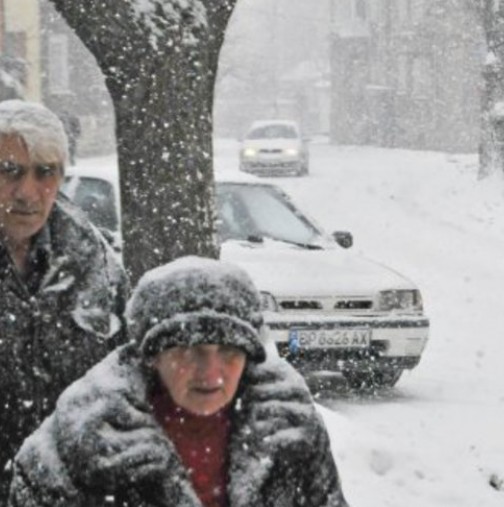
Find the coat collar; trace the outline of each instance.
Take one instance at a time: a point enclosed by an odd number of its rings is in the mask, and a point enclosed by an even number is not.
[[[300,376],[296,373],[292,374],[291,367],[280,360],[274,359],[260,365],[250,365],[245,376],[247,386],[243,393],[243,397],[238,399],[235,409],[235,425],[230,446],[230,460],[228,493],[231,507],[259,506],[264,504],[262,493],[266,484],[275,473],[275,467],[278,463],[279,458],[291,449],[309,444],[315,434],[311,426],[316,417],[314,407],[309,392]]]
[[[43,259],[42,277],[36,285],[39,292],[58,292],[67,289],[74,284],[76,280],[86,267],[90,265],[90,260],[96,257],[98,243],[92,231],[92,227],[73,205],[60,195],[56,201],[45,225],[34,239],[29,255],[34,262]],[[5,276],[14,270],[13,263],[5,246],[0,240],[0,275]],[[30,293],[30,284],[26,284],[19,277],[15,277],[18,284],[23,286],[24,292]]]

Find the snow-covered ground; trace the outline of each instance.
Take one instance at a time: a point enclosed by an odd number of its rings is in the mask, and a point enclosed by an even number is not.
[[[500,492],[488,484],[494,474],[494,481],[504,480],[504,183],[500,177],[478,182],[475,156],[456,156],[437,153],[360,147],[334,147],[320,141],[311,145],[311,173],[309,177],[275,179],[299,204],[327,230],[350,230],[354,235],[355,249],[394,268],[413,279],[422,290],[426,311],[431,320],[431,338],[421,363],[414,371],[405,373],[396,388],[377,396],[356,396],[337,391],[331,398],[320,399],[322,413],[329,429],[346,496],[352,507],[495,507],[504,505],[504,483]],[[236,169],[238,146],[235,141],[216,141],[216,167]]]

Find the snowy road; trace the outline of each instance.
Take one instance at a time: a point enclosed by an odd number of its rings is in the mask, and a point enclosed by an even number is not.
[[[475,507],[504,506],[504,492],[488,486],[492,474],[504,481],[504,212],[504,183],[497,181],[477,182],[475,157],[361,147],[332,147],[322,142],[311,145],[311,175],[306,178],[286,178],[274,180],[291,194],[297,203],[328,230],[349,230],[354,234],[355,250],[385,263],[413,279],[422,290],[426,311],[431,320],[431,338],[422,361],[417,369],[404,375],[396,388],[378,397],[356,397],[337,392],[331,399],[321,400],[323,414],[328,425],[346,496],[352,507]],[[237,167],[237,142],[219,140],[216,144],[216,167],[232,169]]]

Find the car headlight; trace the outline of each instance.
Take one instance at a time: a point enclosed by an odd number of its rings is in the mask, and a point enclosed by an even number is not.
[[[273,295],[268,292],[260,292],[261,304],[261,310],[264,311],[270,311],[277,312],[278,310],[278,305]]]
[[[385,311],[400,310],[407,311],[423,311],[423,305],[421,295],[418,290],[388,290],[379,292],[377,306],[379,311]]]
[[[244,148],[242,152],[243,157],[252,158],[250,157],[255,157],[257,152],[256,149],[252,148]]]
[[[284,150],[285,154],[289,156],[298,156],[299,154],[299,150],[295,148],[288,148]]]

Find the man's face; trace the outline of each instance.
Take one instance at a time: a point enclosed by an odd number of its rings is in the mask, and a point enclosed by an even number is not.
[[[154,367],[158,372],[162,381],[176,404],[192,413],[199,415],[210,415],[216,412],[232,401],[236,393],[240,379],[246,363],[246,354],[237,347],[217,345],[198,345],[191,347],[174,347],[159,353],[154,362]]]
[[[0,137],[0,235],[13,244],[18,244],[28,241],[41,230],[48,218],[56,198],[62,177],[62,164],[55,160],[32,160],[24,142],[20,137],[12,135]]]

